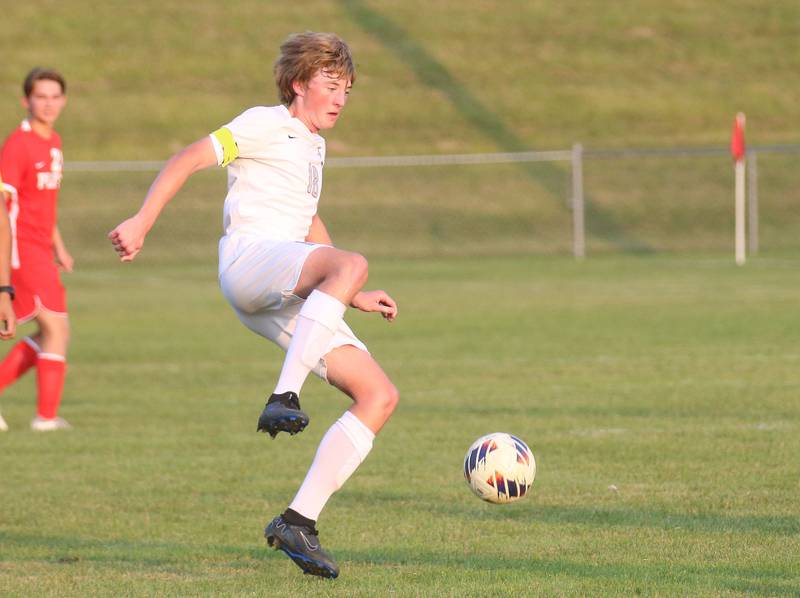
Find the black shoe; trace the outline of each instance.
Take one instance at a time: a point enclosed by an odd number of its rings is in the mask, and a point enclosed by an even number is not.
[[[266,528],[264,534],[270,546],[281,550],[288,556],[307,574],[328,578],[336,578],[340,572],[338,566],[331,556],[326,553],[320,545],[317,530],[312,526],[294,525],[287,523],[282,515],[273,519]]]
[[[299,398],[294,392],[289,391],[284,393],[271,395],[258,421],[257,431],[262,431],[270,434],[273,439],[281,431],[287,432],[293,435],[302,431],[309,424],[309,417],[300,409]]]

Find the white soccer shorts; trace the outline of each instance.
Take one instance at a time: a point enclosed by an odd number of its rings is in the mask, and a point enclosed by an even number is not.
[[[223,293],[242,323],[254,332],[274,342],[286,351],[291,340],[304,300],[292,293],[299,279],[305,260],[315,250],[326,245],[301,242],[281,241],[236,235],[235,237],[223,237],[220,243],[220,285]],[[343,320],[324,354],[340,346],[352,345],[368,353],[366,345],[358,339],[348,325]],[[327,369],[324,356],[312,371],[327,382]]]

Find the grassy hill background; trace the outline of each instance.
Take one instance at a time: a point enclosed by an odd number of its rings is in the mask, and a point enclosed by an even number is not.
[[[240,325],[214,283],[225,173],[214,169],[196,175],[166,210],[135,264],[119,265],[104,235],[139,206],[154,172],[66,172],[60,202],[60,228],[76,259],[76,272],[65,276],[73,334],[62,414],[76,427],[68,434],[37,436],[27,430],[36,401],[32,374],[2,393],[0,407],[12,430],[0,436],[0,594],[15,596],[317,595],[322,596],[689,596],[800,595],[800,509],[797,498],[800,289],[796,260],[800,246],[800,153],[759,156],[763,256],[741,269],[733,264],[733,174],[729,156],[585,160],[589,260],[533,255],[570,253],[569,164],[556,163],[400,168],[327,168],[321,209],[336,242],[370,257],[370,285],[390,291],[402,308],[393,326],[358,312],[347,318],[401,390],[401,405],[362,468],[331,501],[321,521],[322,540],[343,567],[335,585],[304,577],[282,556],[266,550],[259,528],[291,499],[324,431],[347,404],[332,388],[312,379],[302,393],[313,423],[303,435],[269,441],[254,433],[255,419],[280,370],[281,352]],[[747,112],[750,144],[800,143],[796,80],[800,67],[800,5],[794,0],[588,2],[411,0],[325,2],[20,0],[1,4],[0,129],[11,130],[20,119],[20,78],[35,64],[57,65],[68,77],[70,101],[60,126],[68,160],[160,160],[254,104],[275,102],[270,71],[279,44],[291,31],[335,30],[351,42],[359,65],[358,83],[339,126],[327,134],[330,157],[569,148],[724,145],[736,110]],[[540,469],[530,497],[515,506],[497,510],[472,498],[461,479],[463,453],[476,437],[494,430],[513,430],[532,445]]]
[[[505,3],[341,0],[294,3],[184,1],[139,3],[41,0],[4,6],[5,53],[0,68],[0,130],[11,130],[22,116],[17,103],[22,75],[34,64],[60,67],[68,78],[70,102],[60,124],[68,160],[159,160],[224,123],[250,105],[277,103],[270,72],[280,43],[291,31],[336,30],[352,44],[359,70],[356,87],[341,123],[327,134],[330,157],[344,156],[563,149],[580,140],[587,148],[725,145],[735,111],[747,112],[749,144],[790,144],[800,141],[800,110],[793,83],[800,68],[800,5],[791,0],[717,2],[644,0],[619,3],[517,1]],[[321,212],[332,222],[336,241],[372,253],[423,255],[462,252],[567,252],[570,244],[569,165],[551,163],[525,166],[426,169],[328,170]],[[728,250],[732,233],[732,172],[725,156],[705,159],[602,160],[585,165],[590,251]],[[795,156],[763,156],[761,162],[763,247],[767,250],[797,249],[799,183]],[[82,220],[79,233],[95,222],[97,231],[138,205],[151,177],[115,176],[112,195],[98,175],[70,175],[64,183],[64,212]],[[218,173],[191,196],[213,217],[192,228],[192,239],[207,247],[219,233],[219,205],[224,194],[224,176]],[[101,223],[92,214],[110,212],[112,205],[120,208]],[[394,218],[375,222],[376,211]]]

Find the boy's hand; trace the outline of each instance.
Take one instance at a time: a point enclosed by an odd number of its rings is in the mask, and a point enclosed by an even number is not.
[[[143,245],[146,234],[145,225],[135,216],[124,221],[108,234],[108,237],[119,256],[121,261],[126,262],[132,261],[141,249]]]
[[[65,249],[61,248],[56,250],[55,255],[56,261],[60,269],[65,272],[70,273],[73,271],[74,261],[73,257]]]
[[[4,340],[8,340],[14,337],[16,330],[16,320],[15,313],[13,309],[10,296],[6,293],[0,293],[0,339]]]
[[[351,302],[351,306],[365,312],[380,312],[385,319],[390,322],[394,321],[398,313],[398,309],[395,302],[385,291],[379,290],[374,291],[358,292]]]

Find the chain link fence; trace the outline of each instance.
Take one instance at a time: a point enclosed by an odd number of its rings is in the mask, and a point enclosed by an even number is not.
[[[568,151],[349,158],[332,158],[327,162],[320,212],[337,244],[373,256],[421,257],[447,255],[570,254],[579,257],[608,252],[647,253],[666,252],[733,252],[733,165],[726,148],[587,149],[576,146]],[[85,260],[107,259],[105,235],[114,225],[137,210],[162,162],[67,162],[60,211],[61,231]],[[797,164],[800,145],[752,147],[748,153],[750,192],[750,252],[800,250],[800,169]],[[225,172],[213,169],[194,175],[167,209],[148,240],[144,255],[163,260],[213,259],[221,228],[221,211],[226,189]]]

